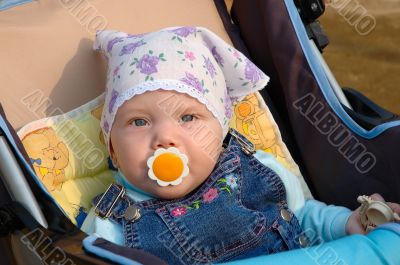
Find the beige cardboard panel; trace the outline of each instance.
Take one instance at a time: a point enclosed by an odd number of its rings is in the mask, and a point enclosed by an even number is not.
[[[0,12],[0,84],[1,96],[0,101],[4,108],[7,116],[14,127],[18,128],[30,121],[68,111],[92,99],[104,91],[104,63],[100,55],[92,50],[92,45],[96,30],[107,28],[125,31],[131,33],[140,33],[171,26],[191,25],[207,27],[229,42],[229,38],[226,33],[212,0],[117,0],[113,1],[103,0],[39,0]]]

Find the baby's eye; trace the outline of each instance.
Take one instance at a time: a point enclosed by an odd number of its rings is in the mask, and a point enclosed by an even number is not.
[[[185,114],[187,115],[183,115],[181,118],[181,121],[184,122],[189,122],[195,120],[196,117],[194,115],[190,114]]]
[[[144,126],[148,125],[148,122],[144,119],[136,119],[132,121],[132,125],[133,124],[136,126]]]

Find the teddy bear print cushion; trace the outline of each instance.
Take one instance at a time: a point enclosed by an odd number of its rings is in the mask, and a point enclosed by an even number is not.
[[[104,94],[76,109],[65,114],[47,118],[32,122],[21,128],[18,133],[26,150],[38,178],[52,195],[67,215],[76,225],[80,226],[91,206],[91,199],[106,189],[113,179],[113,171],[100,128],[100,121],[104,100]],[[304,181],[297,165],[292,158],[281,138],[278,128],[263,100],[258,92],[248,96],[235,106],[233,116],[230,122],[230,127],[235,128],[255,144],[256,148],[273,154],[281,164],[287,168],[300,179],[306,197],[312,197]]]
[[[103,101],[103,95],[75,110],[62,115],[43,119],[30,123],[19,130],[18,134],[26,150],[38,178],[53,196],[70,219],[79,226],[82,222],[91,206],[89,201],[96,195],[104,191],[112,180],[112,172],[108,167],[108,154],[103,141],[103,137],[100,133],[99,121],[101,114]]]

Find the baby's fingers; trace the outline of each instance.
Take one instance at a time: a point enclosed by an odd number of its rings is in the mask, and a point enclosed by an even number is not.
[[[398,214],[400,214],[400,204],[397,203],[387,202],[386,203],[393,211],[394,212]]]
[[[373,200],[378,201],[385,202],[385,200],[379,193],[375,193],[373,194],[369,197]]]

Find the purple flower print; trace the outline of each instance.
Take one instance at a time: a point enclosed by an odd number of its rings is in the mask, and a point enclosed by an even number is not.
[[[123,47],[119,55],[121,56],[127,54],[132,54],[135,50],[136,48],[141,46],[145,44],[147,44],[142,40],[141,40],[137,42],[130,43],[124,46]]]
[[[192,34],[196,32],[196,28],[194,27],[180,27],[182,28],[178,28],[171,31],[173,32],[177,35],[181,37],[186,37],[190,34]]]
[[[126,38],[138,38],[143,36],[144,35],[146,34],[127,34]]]
[[[105,121],[103,125],[103,129],[107,134],[109,131],[109,125],[107,121]]]
[[[108,42],[107,47],[107,52],[111,52],[111,51],[113,47],[116,43],[124,41],[123,40],[123,38],[121,37],[117,37],[115,38],[114,38]]]
[[[120,67],[118,66],[114,69],[113,73],[113,77],[115,77],[118,73],[120,69]]]
[[[262,76],[263,73],[259,70],[255,64],[250,61],[251,60],[246,59],[245,62],[246,62],[245,69],[245,78],[254,84],[258,82],[258,81]]]
[[[209,58],[205,58],[204,63],[204,65],[211,77],[212,79],[216,75],[216,71],[214,66]]]
[[[229,119],[231,118],[232,112],[232,103],[230,98],[227,92],[227,90],[225,90],[224,95],[225,114],[225,116]]]
[[[141,73],[149,75],[157,72],[158,71],[156,67],[159,61],[159,59],[157,56],[153,56],[146,54],[142,56],[142,58],[137,62],[139,63],[135,66],[139,69]]]
[[[229,120],[232,114],[232,106],[228,104],[225,104],[225,115],[228,119]]]
[[[200,81],[193,75],[191,73],[185,72],[185,77],[179,80],[186,84],[193,87],[199,91],[199,92],[204,93],[205,91]]]
[[[112,90],[110,102],[109,100],[109,113],[112,113],[113,109],[119,94],[116,90]]]
[[[240,53],[235,49],[233,53],[233,56],[238,59],[240,58]]]
[[[212,54],[219,65],[223,66],[224,60],[222,56],[218,53],[215,46],[211,49]]]

